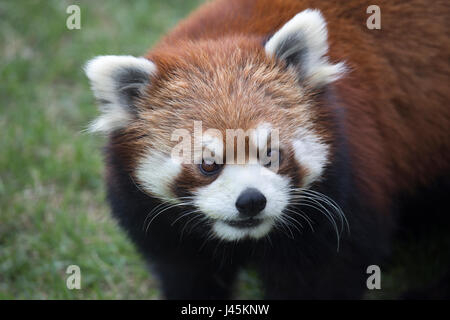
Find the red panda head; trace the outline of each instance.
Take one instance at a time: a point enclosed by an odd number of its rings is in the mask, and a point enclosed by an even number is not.
[[[266,235],[295,201],[295,195],[299,188],[305,189],[321,178],[324,170],[331,160],[332,135],[321,121],[315,97],[325,86],[339,78],[344,69],[343,63],[331,64],[325,56],[328,50],[325,22],[318,11],[305,10],[290,20],[264,44],[260,36],[231,36],[217,40],[181,41],[171,45],[162,45],[145,58],[126,56],[100,56],[90,61],[85,68],[103,113],[91,124],[91,130],[111,134],[115,150],[123,159],[131,176],[140,188],[151,196],[181,206],[189,207],[194,214],[201,215],[209,222],[215,235],[223,239],[259,238]]]

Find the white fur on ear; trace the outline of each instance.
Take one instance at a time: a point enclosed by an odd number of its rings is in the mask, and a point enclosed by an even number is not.
[[[277,57],[298,68],[301,78],[309,85],[313,87],[320,87],[332,82],[340,78],[346,70],[345,64],[343,62],[335,64],[330,63],[325,55],[327,54],[328,50],[326,22],[319,10],[306,9],[295,16],[290,20],[269,39],[265,46],[265,50],[268,55]]]
[[[142,93],[150,81],[150,77],[156,73],[157,69],[154,63],[145,58],[129,56],[99,56],[89,61],[84,68],[86,74],[90,81],[93,92],[100,104],[101,115],[90,124],[90,131],[97,132],[109,133],[124,127],[132,120],[133,114],[133,100]]]

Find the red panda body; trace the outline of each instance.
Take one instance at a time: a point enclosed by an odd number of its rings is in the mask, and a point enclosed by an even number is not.
[[[218,0],[203,6],[169,33],[146,57],[146,62],[134,62],[133,80],[144,74],[145,88],[138,88],[127,79],[123,90],[133,89],[126,107],[135,109],[124,122],[111,116],[96,123],[99,131],[107,131],[111,138],[107,148],[108,192],[114,214],[144,254],[160,278],[164,294],[169,298],[229,298],[237,271],[250,264],[259,272],[268,298],[360,298],[365,288],[366,267],[373,264],[381,265],[388,251],[396,220],[408,207],[404,203],[426,202],[424,191],[439,183],[440,192],[448,192],[450,172],[450,116],[448,83],[450,74],[449,7],[445,1],[381,1],[381,30],[369,30],[366,26],[368,2],[354,0],[339,4],[333,1],[261,0]],[[235,177],[247,174],[224,163],[213,178],[203,167],[184,165],[173,169],[163,156],[154,157],[175,144],[168,137],[180,127],[193,132],[194,120],[201,120],[204,128],[213,128],[224,134],[228,128],[253,129],[267,123],[280,130],[281,160],[278,177],[269,176],[266,183],[277,185],[292,196],[280,214],[289,215],[306,196],[311,196],[302,212],[313,218],[314,232],[297,228],[301,224],[296,215],[287,218],[295,223],[282,232],[246,227],[216,227],[212,234],[208,228],[217,221],[212,211],[222,200],[203,200],[219,190],[233,194],[235,186],[225,184],[225,174]],[[251,185],[253,209],[264,197],[263,210],[279,210],[274,201],[282,202],[284,198],[269,188],[253,191],[266,180]],[[321,40],[322,25],[316,11],[306,9],[319,9],[327,25],[329,49]],[[192,211],[207,215],[189,230],[190,216]],[[319,217],[306,207],[320,201],[325,214]],[[115,97],[105,97],[107,90],[102,88],[97,95],[111,105]],[[95,91],[101,81],[87,67]],[[333,219],[330,212],[338,207],[342,214]],[[237,226],[231,213],[223,220]],[[442,211],[449,210],[440,203],[433,203]],[[169,172],[162,177],[149,171]],[[173,200],[190,199],[189,205]],[[168,197],[175,204],[163,206]],[[192,208],[191,213],[179,209],[185,206]],[[346,234],[345,219],[351,232]],[[106,122],[115,124],[103,129]],[[150,149],[153,156],[144,155]]]

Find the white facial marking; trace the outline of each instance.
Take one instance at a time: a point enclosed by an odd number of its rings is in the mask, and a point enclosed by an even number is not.
[[[272,226],[274,218],[280,216],[287,205],[289,200],[289,187],[290,179],[286,177],[279,175],[268,169],[258,164],[250,165],[226,165],[218,178],[209,185],[199,188],[195,193],[195,197],[194,204],[207,216],[216,221],[213,228],[217,236],[223,239],[228,240],[241,238],[247,236],[255,238],[259,238],[267,234],[270,230]],[[254,228],[235,228],[228,225],[223,222],[227,220],[239,219],[235,203],[241,192],[248,188],[256,188],[265,196],[267,201],[265,209],[260,213],[258,217],[265,219],[263,223]]]
[[[274,219],[268,217],[264,222],[257,226],[253,228],[247,229],[241,229],[233,227],[229,225],[224,222],[220,221],[214,222],[213,229],[216,235],[223,239],[223,240],[232,241],[241,239],[247,236],[251,238],[258,239],[268,234],[272,228],[274,223]]]
[[[319,179],[328,162],[329,147],[315,134],[311,131],[303,128],[297,130],[296,138],[292,143],[296,160],[307,170],[303,183],[303,187],[306,187],[316,180]]]
[[[299,66],[306,82],[313,87],[319,87],[332,82],[340,78],[345,73],[346,68],[344,63],[331,64],[325,56],[328,52],[327,33],[326,23],[322,15],[319,10],[306,9],[295,16],[290,20],[279,30],[275,33],[265,46],[265,50],[268,55],[273,56],[277,55],[281,59],[286,59],[298,53],[300,59]]]
[[[132,118],[129,107],[120,100],[120,84],[117,78],[118,73],[128,70],[138,71],[148,75],[148,77],[156,73],[157,69],[154,63],[144,58],[138,58],[131,56],[99,56],[89,61],[85,67],[85,72],[91,83],[91,86],[95,96],[101,102],[100,109],[102,113],[90,126],[90,131],[108,133],[126,126]],[[125,85],[138,87],[144,83],[128,83]]]
[[[176,178],[181,171],[182,168],[180,163],[168,155],[166,155],[156,152],[150,151],[139,163],[136,170],[135,175],[143,189],[156,196],[164,200],[173,200],[174,196],[170,190],[170,185]]]

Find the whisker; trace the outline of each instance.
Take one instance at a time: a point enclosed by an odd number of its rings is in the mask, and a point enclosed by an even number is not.
[[[284,232],[284,228],[282,229],[280,229],[286,236],[292,239],[294,239],[294,236],[291,229],[289,227],[286,221],[281,216],[275,221],[280,223],[280,227],[286,227],[290,234],[290,236],[286,233]]]
[[[214,232],[211,230],[210,229],[206,238],[205,236],[205,239],[201,246],[200,245],[199,252],[200,252],[206,244],[208,242],[215,237]],[[180,240],[181,242],[181,239]]]
[[[162,202],[156,206],[147,214],[143,224],[143,230],[144,230],[148,219],[152,216],[154,212],[155,212],[160,208],[162,208],[168,205],[170,205],[169,202],[170,201],[164,201]]]
[[[178,221],[184,217],[194,213],[197,213],[201,211],[197,209],[194,209],[196,210],[189,211],[186,213],[184,213],[181,215],[171,223],[171,226],[175,225],[177,221]]]
[[[344,223],[347,228],[347,232],[351,233],[350,232],[350,229],[348,221],[345,215],[342,210],[339,206],[334,200],[327,196],[319,192],[311,190],[303,189],[293,189],[294,191],[301,192],[301,194],[297,194],[292,197],[295,199],[300,199],[308,195],[310,198],[313,197],[317,200],[323,201],[324,202],[332,208],[339,217],[341,221],[341,234],[343,231]]]
[[[201,217],[200,215],[195,215],[195,216],[186,222],[181,231],[181,233],[180,238],[182,239],[184,232],[185,229],[190,222],[193,221],[198,218],[202,218]]]
[[[307,200],[306,201],[307,203],[306,204],[304,200],[303,203],[300,205],[313,208],[320,212],[324,214],[324,215],[331,224],[336,234],[337,246],[337,247],[339,251],[340,243],[340,235],[337,224],[336,223],[333,217],[329,212],[325,210],[325,211],[321,208],[316,206],[316,203],[307,202]]]
[[[326,202],[328,205],[336,210],[336,212],[340,218],[341,222],[342,229],[341,232],[343,232],[344,225],[344,221],[347,227],[347,231],[350,232],[348,221],[345,215],[342,210],[339,206],[334,200],[327,196],[323,194],[316,191],[310,190],[309,191],[318,196],[321,200]]]
[[[199,221],[194,224],[190,229],[189,232],[191,232],[200,224],[206,221],[208,219],[205,217],[201,217],[203,218],[199,219]]]
[[[312,228],[313,221],[312,221],[310,217],[308,217],[308,215],[299,209],[296,209],[299,211],[294,211],[292,210],[290,211],[302,217],[310,226]],[[290,210],[289,207],[288,209]]]
[[[146,233],[147,233],[150,226],[153,221],[164,212],[170,209],[181,206],[185,206],[192,205],[189,203],[176,203],[174,204],[173,204],[163,208],[154,215],[146,227]],[[154,211],[153,209],[152,212]]]
[[[301,223],[292,217],[288,215],[283,215],[282,217],[289,220],[290,222],[291,220],[290,225],[293,226],[300,234],[304,233],[295,225],[298,224],[303,230],[304,226]]]
[[[298,194],[292,197],[295,201],[290,202],[291,205],[296,205],[310,207],[322,213],[332,225],[336,233],[337,249],[339,252],[340,244],[340,236],[342,232],[343,222],[342,217],[341,220],[341,232],[339,232],[338,227],[333,214],[330,210],[320,203],[320,201],[324,201],[326,205],[331,205],[325,201],[316,193],[312,193],[302,190],[302,194],[298,195]],[[341,217],[340,212],[335,209],[334,206],[330,206],[336,214]]]
[[[312,225],[313,221],[302,212],[298,212],[288,208],[286,208],[285,211],[286,211],[299,216],[304,220],[306,221],[310,228],[311,228],[312,232],[315,232],[313,227]],[[291,217],[289,217],[299,223],[303,228],[303,225],[299,222],[293,218]]]
[[[270,233],[269,235],[268,233],[266,238],[272,248],[273,248],[273,244],[271,238],[270,237]]]
[[[331,198],[324,194],[314,190],[300,188],[292,189],[292,190],[297,191],[302,193],[306,193],[312,195],[314,195],[327,203],[328,205],[336,210],[336,212],[343,221],[341,222],[344,223],[344,221],[347,228],[347,232],[351,233],[350,232],[350,227],[347,219],[344,213],[338,204]]]
[[[336,233],[338,228],[333,216],[332,212],[331,212],[320,203],[320,202],[313,198],[307,198],[306,201],[307,202],[311,204],[315,204],[319,206],[320,206],[321,210],[322,208],[328,217],[329,216],[333,221],[333,224],[336,230]],[[305,200],[301,201],[304,202],[305,202]],[[342,229],[341,227],[341,231],[342,233]],[[341,222],[342,224],[342,221]]]

